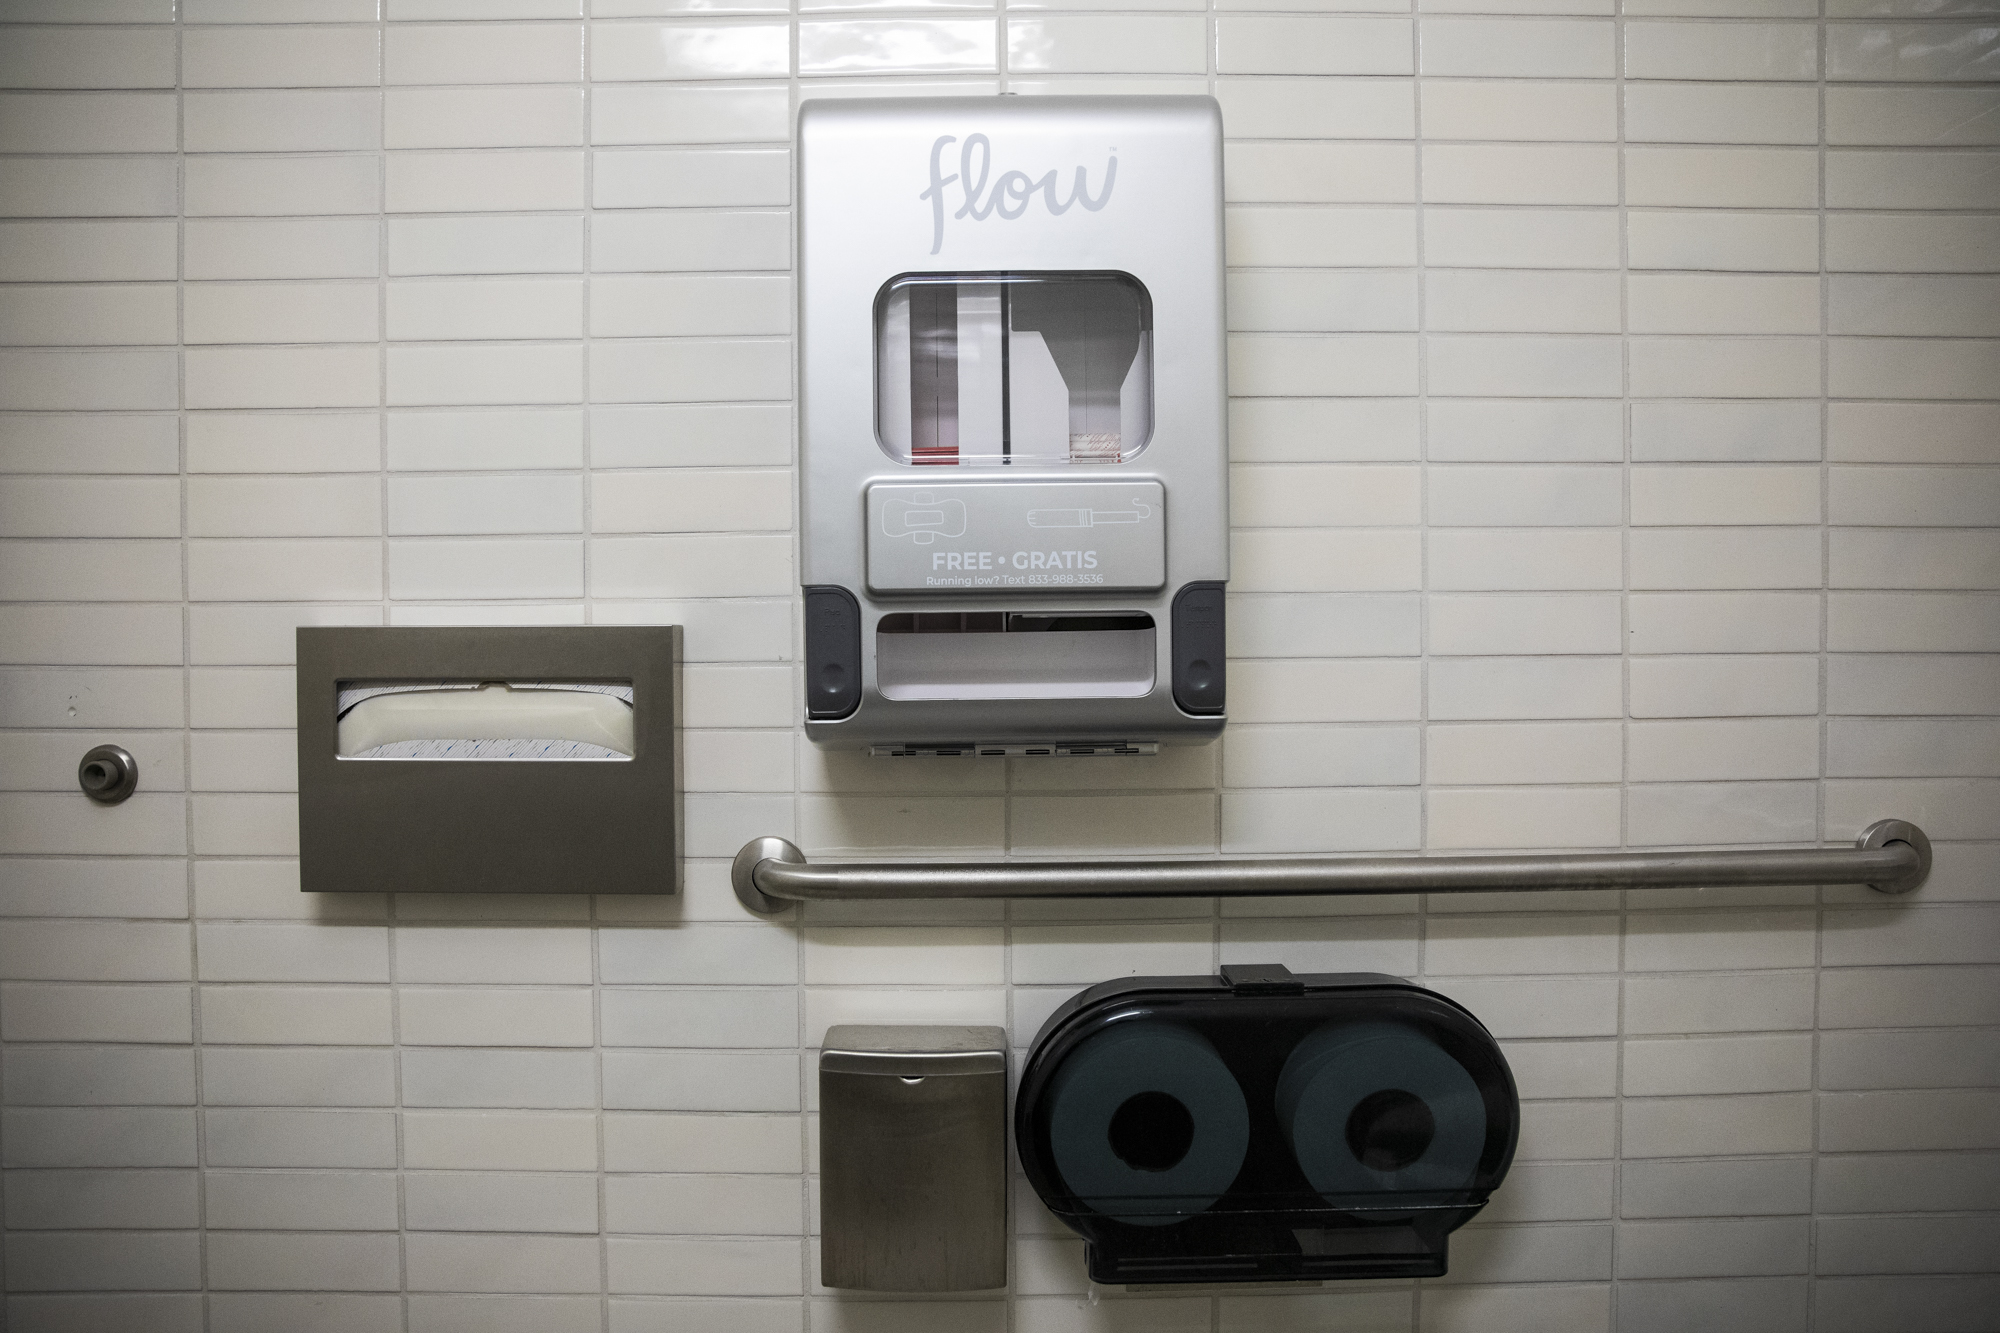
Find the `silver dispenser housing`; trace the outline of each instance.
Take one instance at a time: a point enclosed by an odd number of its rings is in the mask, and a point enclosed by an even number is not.
[[[822,745],[889,752],[1129,753],[1213,739],[1224,723],[1223,589],[1229,571],[1220,112],[1210,97],[952,98],[808,101],[799,119],[803,567],[808,735]]]

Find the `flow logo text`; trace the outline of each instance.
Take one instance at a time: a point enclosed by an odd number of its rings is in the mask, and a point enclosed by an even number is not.
[[[1050,215],[1061,216],[1076,204],[1093,213],[1106,206],[1114,189],[1117,170],[1116,152],[1109,156],[1104,172],[1101,194],[1094,198],[1089,193],[1087,167],[1077,165],[1069,198],[1059,199],[1058,170],[1052,169],[1038,178],[1018,170],[1007,170],[988,186],[993,154],[989,138],[983,134],[967,135],[960,147],[957,173],[943,174],[945,150],[958,139],[948,134],[937,138],[930,152],[929,187],[918,196],[930,202],[933,221],[933,255],[940,253],[946,218],[946,186],[956,182],[963,200],[951,218],[983,221],[991,215],[1010,221],[1023,215],[1039,192]]]

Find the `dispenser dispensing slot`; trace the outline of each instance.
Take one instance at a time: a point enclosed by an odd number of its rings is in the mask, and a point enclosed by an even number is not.
[[[972,613],[897,613],[881,617],[876,630],[877,683],[884,697],[900,700],[1144,697],[1154,687],[1156,627],[1151,616],[1141,612],[1088,614],[976,612]]]

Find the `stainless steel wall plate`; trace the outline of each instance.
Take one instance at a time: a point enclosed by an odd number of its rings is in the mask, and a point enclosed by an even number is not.
[[[302,628],[297,631],[298,763],[301,887],[308,892],[673,893],[679,890],[681,849],[680,626],[594,627]]]

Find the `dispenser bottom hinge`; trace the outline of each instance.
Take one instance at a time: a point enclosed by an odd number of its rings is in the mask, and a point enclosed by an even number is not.
[[[1155,755],[1159,748],[1157,742],[1112,740],[1038,743],[981,743],[877,744],[870,746],[870,754],[875,757],[956,756],[1020,758],[1027,757],[1077,757]]]

